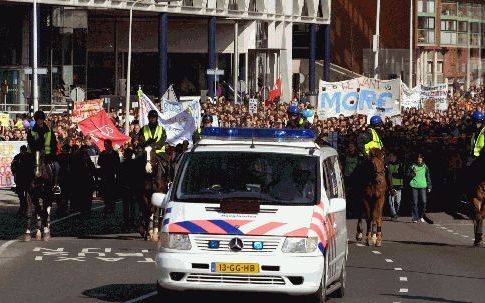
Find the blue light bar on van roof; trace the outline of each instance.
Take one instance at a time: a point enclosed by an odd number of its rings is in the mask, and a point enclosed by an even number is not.
[[[316,137],[314,132],[312,130],[304,129],[265,129],[243,128],[221,128],[212,127],[208,128],[204,128],[202,131],[202,137],[212,137],[230,139],[238,139],[248,138],[272,140],[286,140],[309,141],[314,141]]]

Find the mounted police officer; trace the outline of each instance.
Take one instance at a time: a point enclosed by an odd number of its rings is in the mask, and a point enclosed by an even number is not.
[[[382,120],[380,116],[373,116],[370,120],[370,126],[366,131],[359,134],[357,138],[357,147],[359,152],[359,156],[364,157],[369,156],[370,149],[383,149],[384,147],[383,143],[379,135],[379,131],[382,127]]]
[[[139,141],[143,148],[150,146],[158,154],[165,153],[166,147],[166,141],[167,137],[166,132],[164,128],[158,124],[158,112],[155,110],[151,110],[148,114],[149,123],[142,128],[140,132],[140,136]]]
[[[213,120],[212,115],[206,114],[202,117],[202,126],[197,129],[193,134],[192,136],[193,144],[197,143],[201,138],[203,128],[210,127],[212,127]]]
[[[289,106],[287,110],[288,118],[289,119],[287,123],[286,128],[291,129],[311,129],[312,125],[304,118],[300,109],[296,106]]]
[[[473,120],[475,123],[475,128],[471,138],[470,147],[471,145],[471,152],[473,159],[475,159],[479,157],[482,150],[483,150],[485,143],[485,125],[484,127],[483,122],[485,119],[485,114],[479,111],[475,111],[472,116]]]
[[[60,193],[60,188],[58,184],[59,165],[56,161],[57,151],[57,141],[55,136],[52,130],[45,124],[46,116],[43,111],[36,111],[34,115],[35,124],[27,134],[27,140],[30,151],[33,154],[38,151],[43,152],[46,160],[50,165],[54,174],[54,185],[53,189],[54,193]]]

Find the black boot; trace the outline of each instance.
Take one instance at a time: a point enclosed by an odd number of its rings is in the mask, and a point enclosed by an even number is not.
[[[478,247],[482,245],[482,233],[476,233],[475,236],[474,246]]]

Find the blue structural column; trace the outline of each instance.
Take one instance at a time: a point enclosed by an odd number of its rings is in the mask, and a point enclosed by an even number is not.
[[[159,95],[160,99],[163,94],[164,94],[168,87],[168,13],[160,13],[159,16],[159,76]]]
[[[309,45],[309,91],[314,93],[315,89],[315,73],[316,51],[316,45],[318,25],[316,24],[311,24],[310,26],[309,37],[310,38]]]
[[[323,69],[324,67],[323,74],[323,80],[326,81],[330,81],[330,77],[331,57],[331,52],[330,31],[331,29],[330,24],[324,26],[324,64]]]
[[[216,23],[217,21],[215,16],[209,17],[208,26],[208,69],[216,69]],[[215,97],[216,92],[214,91],[215,77],[214,75],[208,75],[208,96]]]

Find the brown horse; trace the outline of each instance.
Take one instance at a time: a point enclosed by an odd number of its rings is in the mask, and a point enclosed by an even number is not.
[[[384,152],[379,149],[371,149],[369,156],[369,161],[366,163],[362,163],[360,176],[363,179],[360,188],[360,195],[359,200],[363,203],[364,213],[367,225],[367,235],[366,244],[369,245],[382,246],[382,216],[385,200],[387,188],[386,175],[386,171],[384,159]],[[362,218],[358,218],[356,241],[361,241],[363,237]]]
[[[476,188],[473,194],[472,202],[474,206],[474,226],[475,238],[474,245],[478,247],[479,246],[483,246],[482,236],[483,224],[483,220],[485,217],[485,181],[481,181]]]

